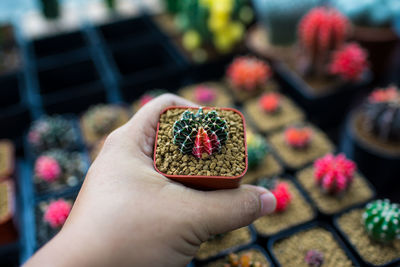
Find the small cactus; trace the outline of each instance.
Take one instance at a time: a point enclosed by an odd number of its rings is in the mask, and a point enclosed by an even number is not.
[[[252,92],[256,91],[262,88],[267,82],[271,76],[272,72],[270,67],[265,61],[258,59],[254,57],[246,56],[242,56],[235,59],[227,69],[227,77],[232,86],[237,90],[242,90]]]
[[[308,266],[313,267],[321,267],[324,261],[324,257],[322,252],[315,250],[308,250],[304,259]]]
[[[216,99],[217,95],[215,91],[216,90],[211,87],[209,87],[204,85],[200,85],[196,87],[194,91],[194,98],[197,103],[203,104],[207,104],[211,103]]]
[[[400,208],[398,204],[390,203],[389,199],[383,200],[376,200],[368,203],[362,216],[362,221],[368,234],[373,240],[385,243],[390,242],[397,238],[400,238]]]
[[[378,139],[384,142],[400,142],[400,96],[399,89],[395,86],[392,85],[387,88],[380,88],[373,91],[370,95],[362,110],[363,114],[363,127],[365,131],[373,133]]]
[[[30,128],[28,135],[28,141],[31,146],[37,151],[43,151],[48,150],[53,148],[57,148],[66,149],[75,147],[77,145],[78,139],[77,131],[75,129],[72,122],[60,116],[56,115],[51,117],[45,117],[41,119],[34,122]]]
[[[307,147],[308,147],[312,140],[313,134],[312,128],[308,127],[290,126],[285,130],[284,134],[286,143],[291,147],[297,149],[303,149]]]
[[[276,205],[275,212],[281,212],[286,210],[292,199],[291,193],[290,193],[289,189],[289,185],[285,182],[279,182],[274,178],[264,178],[260,180],[259,181],[257,185],[260,186],[267,188],[274,195],[276,199]]]
[[[248,165],[249,169],[254,169],[258,167],[263,161],[263,160],[270,150],[264,138],[261,136],[248,131],[246,134],[247,143],[248,157]]]
[[[310,67],[315,69],[320,67],[328,59],[329,53],[340,47],[344,42],[349,31],[349,21],[339,12],[336,9],[328,7],[316,7],[311,10],[303,17],[298,26],[299,40],[302,47],[304,49],[309,60]]]
[[[348,189],[351,184],[353,180],[356,169],[356,164],[352,161],[346,158],[344,154],[340,154],[336,156],[328,154],[323,157],[316,160],[314,164],[314,175],[316,184],[326,193],[334,195],[338,195],[344,193]]]
[[[343,80],[348,81],[359,81],[362,77],[366,70],[368,66],[367,57],[367,52],[363,49],[356,43],[349,43],[333,53],[333,56],[329,68],[331,74],[335,75],[339,75]]]
[[[35,163],[35,174],[38,178],[47,182],[52,182],[59,178],[62,172],[62,168],[60,166],[59,162],[54,158],[50,156],[43,155],[38,158],[37,159]]]
[[[267,113],[273,114],[280,110],[281,104],[281,95],[278,93],[272,92],[270,93],[266,93],[261,96],[259,100],[259,105],[261,109],[262,110]]]
[[[83,121],[94,134],[98,136],[103,136],[108,134],[120,126],[121,122],[121,116],[124,112],[123,108],[118,106],[103,104],[99,104],[89,108],[83,116]]]
[[[223,266],[226,267],[266,267],[268,266],[264,263],[260,263],[262,262],[252,259],[252,254],[250,251],[249,253],[245,253],[240,256],[236,254],[232,253],[231,253],[226,257],[226,261]]]
[[[61,199],[54,201],[50,202],[45,211],[43,219],[46,222],[53,228],[61,228],[64,224],[71,210],[71,204],[67,201],[63,199]]]
[[[196,114],[189,110],[185,111],[180,119],[173,124],[173,143],[178,146],[181,153],[186,154],[192,153],[194,156],[200,159],[204,153],[211,155],[220,151],[228,138],[227,124],[226,121],[220,118],[215,110],[209,111],[206,115],[201,107]]]

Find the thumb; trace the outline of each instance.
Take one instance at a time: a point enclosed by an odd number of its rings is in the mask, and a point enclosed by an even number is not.
[[[202,225],[207,230],[209,235],[225,233],[238,228],[243,227],[248,225],[258,218],[267,214],[271,213],[275,210],[276,202],[274,195],[265,188],[249,185],[243,185],[237,189],[223,190],[207,192],[199,192],[200,194],[199,198],[196,202],[200,205],[199,209],[202,215],[200,220]]]

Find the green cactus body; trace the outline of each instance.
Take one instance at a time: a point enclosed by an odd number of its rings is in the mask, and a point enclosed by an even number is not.
[[[384,200],[378,200],[371,202],[367,205],[365,210],[362,216],[362,220],[364,224],[366,230],[369,235],[373,240],[385,243],[392,241],[395,239],[400,237],[400,209],[398,204],[391,203],[386,199]]]
[[[168,13],[173,14],[174,14],[178,13],[181,9],[181,3],[184,1],[180,0],[165,0],[165,7]]]
[[[248,163],[249,169],[254,169],[258,167],[262,162],[265,157],[269,152],[269,148],[266,142],[262,136],[254,134],[248,131],[247,136],[247,141],[248,159]]]
[[[256,8],[259,21],[268,29],[269,39],[272,45],[292,45],[296,40],[297,33],[296,31],[298,23],[304,14],[318,3],[318,0],[305,0],[301,1],[285,0],[253,0],[254,5]]]
[[[228,138],[227,124],[226,121],[220,118],[215,110],[209,111],[206,115],[201,107],[196,114],[188,110],[183,113],[181,119],[175,122],[173,126],[173,143],[178,146],[181,153],[186,154],[192,153],[196,158],[202,158],[202,154],[206,153],[209,155],[219,152]]]
[[[42,13],[43,14],[45,18],[52,20],[59,18],[60,14],[60,8],[59,1],[57,0],[40,0],[41,3]]]

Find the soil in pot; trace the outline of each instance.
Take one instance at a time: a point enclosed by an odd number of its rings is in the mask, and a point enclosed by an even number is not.
[[[252,241],[251,231],[248,227],[244,227],[227,233],[226,234],[218,235],[202,244],[195,257],[196,259],[201,260],[205,260],[209,258],[213,257],[226,250],[245,245],[250,244]]]
[[[84,139],[87,145],[92,146],[100,140],[105,136],[112,132],[112,131],[126,123],[129,120],[130,116],[129,112],[123,107],[115,105],[100,104],[91,107],[84,113],[80,120],[80,123]]]
[[[241,180],[241,184],[249,184],[253,183],[258,179],[261,177],[272,177],[278,175],[282,173],[283,169],[282,167],[274,156],[270,153],[268,153],[260,164],[260,166],[253,169],[248,169],[248,170],[245,175]]]
[[[352,183],[344,193],[338,196],[330,194],[324,193],[318,185],[316,184],[314,176],[314,167],[309,167],[299,171],[296,175],[297,180],[310,197],[320,211],[326,214],[333,214],[342,211],[347,208],[367,201],[373,197],[374,193],[364,178],[360,174],[356,172]]]
[[[305,125],[305,129],[303,125],[298,126],[294,125],[293,128],[290,127],[285,130],[280,131],[270,136],[268,140],[272,146],[277,155],[288,168],[293,169],[299,169],[311,163],[316,159],[323,156],[328,153],[332,152],[334,150],[334,146],[327,136],[322,131],[311,125]],[[297,130],[309,130],[310,134],[309,139],[303,141],[308,143],[302,144],[303,140],[298,140],[301,136],[297,139],[294,135],[295,140],[293,140],[294,144],[292,145],[288,142],[291,142],[290,137],[288,135],[290,130],[293,130],[295,135]],[[303,135],[300,131],[300,135]]]
[[[7,140],[0,140],[0,181],[4,178],[10,177],[13,174],[14,170],[14,147],[11,141]]]
[[[40,194],[58,191],[68,189],[66,188],[77,186],[83,182],[87,170],[89,166],[84,154],[79,152],[68,152],[60,150],[51,150],[40,155],[36,160],[34,170],[34,178],[33,176],[36,191]]]
[[[278,181],[284,181],[288,186],[289,191],[291,195],[291,199],[290,202],[285,210],[272,213],[256,220],[253,224],[255,228],[258,233],[264,236],[270,236],[275,234],[279,232],[301,224],[311,220],[314,218],[315,214],[312,207],[306,200],[294,183],[288,180],[278,179]]]
[[[288,98],[282,95],[279,95],[279,107],[276,111],[272,112],[267,112],[261,107],[260,102],[261,98],[259,99],[253,99],[248,101],[244,103],[244,110],[246,114],[251,121],[255,125],[257,129],[264,133],[269,133],[290,124],[303,121],[305,117],[304,113],[301,110],[296,104]]]
[[[244,135],[244,122],[240,114],[232,110],[222,109],[203,109],[205,115],[212,110],[216,111],[221,119],[226,121],[227,125],[228,137],[220,152],[210,155],[203,153],[200,159],[191,154],[182,154],[178,146],[173,143],[173,127],[175,122],[180,119],[186,108],[173,108],[167,110],[160,116],[159,125],[159,129],[157,139],[157,147],[155,153],[155,163],[158,170],[163,173],[169,175],[206,176],[239,176],[246,170],[246,153]],[[195,113],[199,110],[194,108],[191,112]]]
[[[361,220],[364,209],[360,208],[356,208],[340,216],[337,220],[337,225],[340,229],[346,236],[348,240],[353,246],[362,259],[367,262],[376,265],[383,265],[392,261],[400,258],[400,240],[398,239],[390,243],[381,243],[374,241],[369,237]]]
[[[153,16],[153,19],[159,28],[169,36],[171,37],[175,37],[179,35],[180,34],[180,30],[178,28],[176,23],[175,22],[174,17],[169,14],[161,14],[159,15]]]
[[[198,104],[202,106],[219,107],[229,107],[233,106],[233,101],[231,97],[227,92],[223,84],[215,82],[209,82],[205,83],[199,84],[185,87],[179,90],[179,95],[188,100]]]
[[[237,253],[233,254],[236,255],[240,258],[244,255],[249,255],[250,257],[251,262],[255,263],[256,262],[260,262],[258,263],[263,264],[266,266],[270,266],[269,262],[265,256],[261,251],[254,249],[248,249],[246,250],[240,251],[240,252],[236,254]],[[229,255],[224,258],[225,259],[219,259],[204,266],[208,267],[220,267],[230,263],[229,259]],[[228,267],[237,265],[232,265],[227,265]],[[259,265],[255,265],[253,266],[257,266]]]
[[[332,233],[327,230],[320,227],[315,227],[310,229],[298,232],[288,237],[278,241],[273,246],[273,253],[281,265],[282,266],[302,266],[306,267],[311,266],[304,260],[308,251],[313,250],[321,252],[323,256],[323,266],[353,266],[353,264],[336,240]]]

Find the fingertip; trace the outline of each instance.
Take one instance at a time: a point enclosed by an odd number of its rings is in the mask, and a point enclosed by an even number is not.
[[[261,216],[264,216],[271,213],[275,211],[276,205],[276,199],[274,195],[270,192],[267,189],[264,193],[260,194],[261,212]]]

